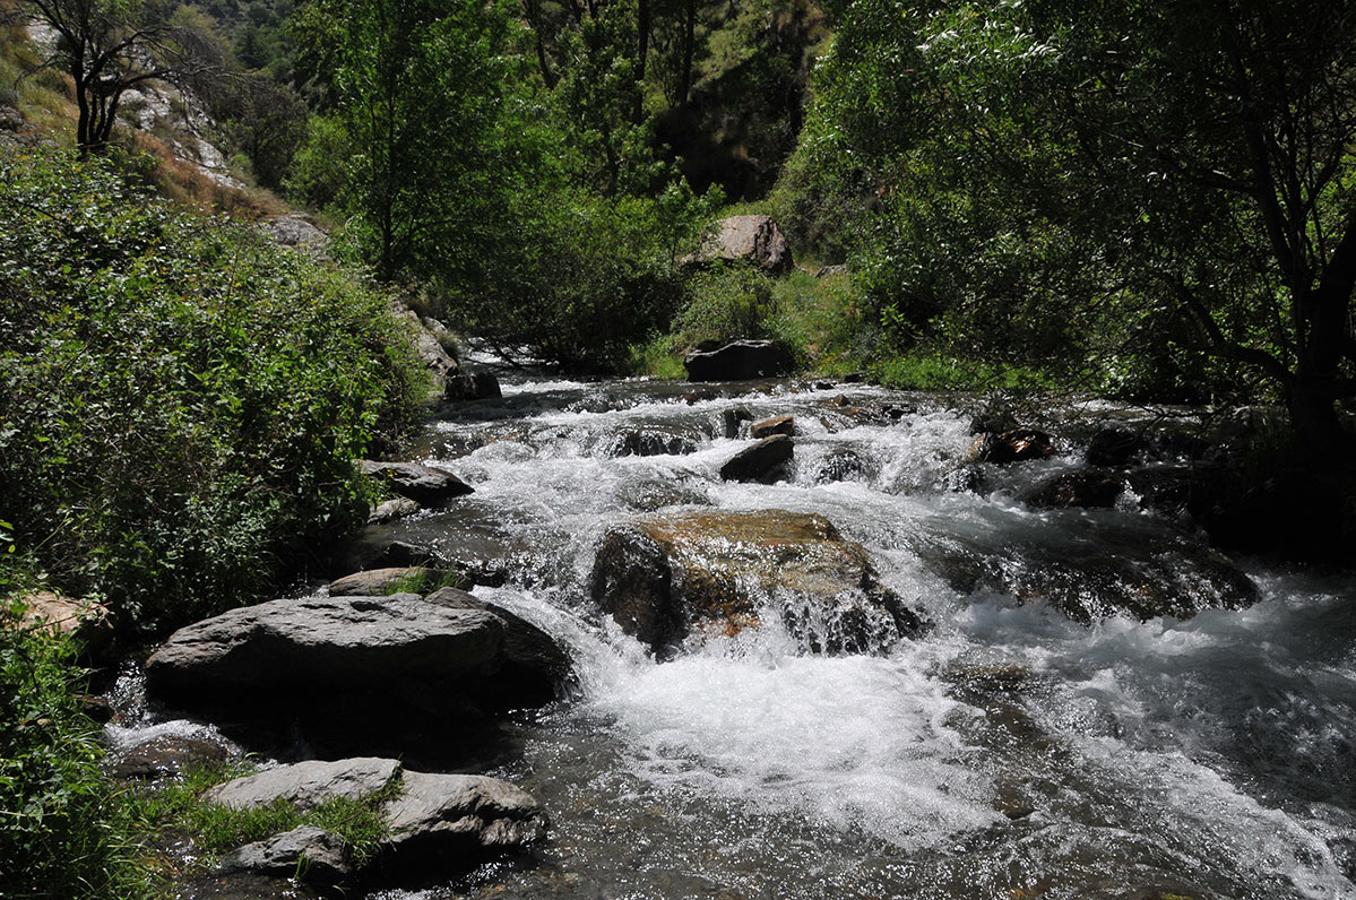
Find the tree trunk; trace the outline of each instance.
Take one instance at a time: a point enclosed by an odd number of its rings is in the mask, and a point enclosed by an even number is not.
[[[680,89],[680,105],[686,106],[689,100],[692,81],[692,72],[695,47],[696,0],[687,0],[683,49],[683,59]]]

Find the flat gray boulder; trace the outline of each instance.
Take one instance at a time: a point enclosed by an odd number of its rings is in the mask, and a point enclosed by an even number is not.
[[[218,873],[227,874],[244,872],[287,877],[299,874],[301,880],[314,884],[335,885],[347,880],[354,872],[345,858],[343,842],[339,837],[316,826],[301,826],[291,830],[239,848],[225,856],[218,867]]]
[[[548,819],[540,804],[528,793],[506,782],[485,776],[404,772],[403,794],[385,804],[384,813],[390,832],[388,848],[397,858],[444,862],[449,857],[460,857],[467,862],[486,853],[521,849],[543,838],[547,831]]]
[[[265,806],[280,800],[296,805],[300,810],[313,809],[335,799],[360,800],[380,792],[401,774],[401,766],[396,760],[370,757],[361,757],[328,762],[309,761],[276,767],[218,785],[205,793],[202,799],[208,803],[239,810]]]
[[[342,719],[363,715],[391,722],[410,721],[412,710],[444,717],[459,713],[541,703],[555,695],[551,673],[538,672],[535,679],[513,664],[506,649],[511,625],[490,609],[427,602],[412,593],[381,597],[341,596],[284,599],[232,610],[175,632],[147,662],[148,690],[186,707],[229,705],[248,718],[267,718],[281,714],[303,719],[343,710]]]
[[[424,505],[434,504],[475,492],[472,488],[451,472],[412,462],[381,462],[362,460],[359,464],[360,471],[366,476],[382,481],[395,493]]]

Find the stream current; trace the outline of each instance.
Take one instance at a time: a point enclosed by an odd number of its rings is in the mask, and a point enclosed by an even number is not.
[[[476,488],[470,496],[374,530],[376,536],[432,547],[449,560],[468,553],[503,576],[504,586],[474,591],[538,625],[571,650],[578,679],[569,698],[502,723],[499,749],[470,769],[509,779],[538,797],[552,817],[550,836],[533,861],[490,864],[455,883],[377,897],[837,898],[1356,897],[1356,588],[1349,577],[1294,572],[1235,558],[1260,591],[1260,601],[1245,610],[1206,609],[1189,619],[1108,617],[1084,626],[1041,600],[990,589],[958,590],[930,564],[924,539],[969,548],[1015,576],[1061,562],[1109,558],[1170,573],[1189,564],[1175,549],[1199,540],[1176,523],[1138,508],[1131,494],[1107,510],[1039,510],[1015,499],[1038,479],[1082,463],[1075,421],[1136,425],[1143,413],[1105,404],[1065,409],[1063,422],[1047,422],[1058,452],[1049,460],[986,468],[978,490],[955,489],[974,404],[865,386],[724,385],[704,394],[690,385],[640,381],[583,383],[508,377],[503,399],[446,407],[430,425],[412,457],[452,470]],[[872,655],[814,655],[767,616],[762,627],[693,644],[660,663],[591,602],[588,579],[599,540],[609,526],[647,516],[708,508],[818,512],[869,552],[884,583],[932,621],[929,632]],[[789,479],[772,485],[722,482],[717,470],[748,438],[726,438],[726,413],[742,408],[753,416],[795,415],[795,462]],[[690,453],[616,457],[619,436],[637,429],[683,438]],[[842,480],[825,480],[826,466],[849,449],[857,462]]]

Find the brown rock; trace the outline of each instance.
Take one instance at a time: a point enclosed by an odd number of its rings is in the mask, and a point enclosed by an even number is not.
[[[775,416],[755,423],[751,426],[751,434],[753,438],[760,439],[776,435],[795,436],[795,425],[793,416],[788,415]]]

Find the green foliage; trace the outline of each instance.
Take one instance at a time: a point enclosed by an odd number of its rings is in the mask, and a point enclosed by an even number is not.
[[[706,269],[687,279],[688,302],[675,321],[676,342],[680,347],[690,347],[703,342],[725,343],[740,338],[763,338],[772,336],[771,323],[773,312],[773,279],[752,266],[736,263]]]
[[[99,765],[103,754],[96,726],[82,711],[77,695],[85,674],[75,664],[76,647],[50,629],[21,626],[18,622],[17,591],[21,579],[12,554],[0,561],[0,693],[0,806],[5,819],[0,831],[0,896],[11,897],[127,898],[151,896],[153,883],[134,835],[139,824],[121,795],[103,776]]]
[[[153,830],[188,833],[197,848],[216,857],[244,845],[305,825],[320,827],[341,839],[346,857],[357,869],[372,860],[389,830],[380,812],[382,804],[400,795],[401,783],[398,775],[380,790],[357,799],[333,798],[312,809],[303,809],[281,798],[266,806],[237,809],[205,802],[201,797],[206,790],[231,779],[251,774],[252,768],[238,763],[191,770],[181,779],[138,794],[131,800],[137,815]]]
[[[259,597],[336,535],[363,521],[366,491],[351,462],[381,440],[391,440],[413,418],[426,383],[405,335],[387,313],[385,299],[341,273],[275,247],[254,231],[182,214],[129,188],[101,163],[82,164],[62,153],[45,148],[38,154],[7,150],[0,163],[0,288],[9,301],[0,311],[0,327],[8,337],[0,361],[0,512],[57,583],[76,595],[98,590],[125,627],[162,629]]]
[[[991,365],[971,359],[948,357],[935,354],[918,354],[886,358],[869,367],[872,377],[884,386],[904,390],[1036,390],[1053,388],[1056,384],[1044,373],[1023,367]]]

